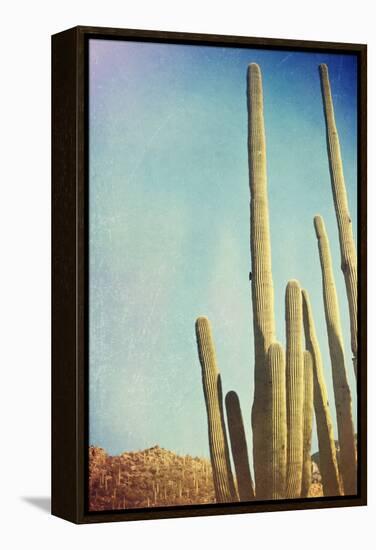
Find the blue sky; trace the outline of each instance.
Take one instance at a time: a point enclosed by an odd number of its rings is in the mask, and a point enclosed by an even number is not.
[[[355,383],[351,361],[350,332],[344,281],[341,273],[338,237],[331,191],[318,68],[319,63],[328,63],[350,207],[356,237],[357,133],[357,62],[354,56],[100,40],[90,40],[90,238],[90,443],[104,447],[111,454],[146,448],[156,444],[181,453],[209,457],[206,414],[193,324],[199,315],[209,316],[212,325],[224,391],[235,390],[239,394],[250,451],[252,447],[250,414],[253,394],[253,342],[250,273],[246,76],[248,63],[259,63],[263,77],[273,275],[277,337],[285,345],[284,300],[286,281],[295,277],[310,294],[323,359],[332,412],[335,417],[329,356],[321,287],[321,273],[313,220],[315,214],[323,215],[330,241],[341,312],[349,379],[355,404]],[[314,435],[313,450],[318,446]]]

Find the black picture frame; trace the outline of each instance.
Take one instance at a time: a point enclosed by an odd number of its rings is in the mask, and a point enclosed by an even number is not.
[[[84,523],[197,516],[366,505],[367,501],[367,236],[366,230],[367,222],[367,46],[360,44],[338,43],[170,32],[78,26],[54,35],[52,39],[52,514],[75,523]],[[232,47],[243,47],[355,54],[358,60],[358,179],[359,330],[358,373],[358,494],[354,496],[328,497],[245,503],[199,505],[104,512],[89,512],[87,505],[88,483],[88,329],[88,224],[87,220],[88,152],[88,70],[87,53],[89,38],[94,38]]]

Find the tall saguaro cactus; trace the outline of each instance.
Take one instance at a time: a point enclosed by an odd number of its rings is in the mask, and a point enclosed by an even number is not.
[[[303,416],[303,459],[302,480],[301,497],[308,497],[312,479],[311,443],[312,439],[313,407],[313,362],[311,354],[307,349],[304,352],[304,393]]]
[[[332,268],[332,263],[328,239],[323,219],[317,215],[314,219],[314,224],[317,237],[321,264],[325,312],[331,361],[334,392],[337,417],[338,436],[340,448],[340,470],[346,495],[356,494],[356,450],[352,415],[351,394],[347,377],[342,333],[336,288]]]
[[[351,219],[349,211],[346,188],[343,170],[339,138],[336,125],[327,65],[321,64],[319,68],[326,126],[327,146],[330,170],[332,189],[337,221],[341,254],[341,264],[346,286],[350,319],[351,333],[351,344],[353,355],[353,362],[355,373],[357,375],[357,258],[356,249],[353,236]]]
[[[217,365],[215,349],[209,320],[205,317],[199,317],[196,321],[196,334],[199,358],[202,370],[202,380],[207,412],[210,453],[213,473],[213,479],[216,497],[217,502],[229,502],[237,500],[236,492],[232,475],[229,452],[225,427],[223,411],[223,399],[220,374]]]
[[[248,501],[254,498],[254,491],[249,464],[248,453],[244,427],[238,394],[234,391],[227,392],[225,401],[226,407],[229,433],[233,460],[236,473],[237,485],[239,497],[241,501]]]
[[[262,498],[269,482],[266,466],[268,460],[265,436],[266,410],[265,391],[266,369],[266,354],[271,343],[275,340],[274,297],[271,263],[271,254],[267,189],[266,156],[266,149],[263,107],[263,96],[261,72],[258,64],[252,63],[248,69],[248,149],[250,196],[250,242],[252,266],[252,293],[255,363],[254,401],[252,410],[253,450],[256,488],[257,498]]]
[[[282,346],[277,342],[270,345],[267,356],[267,387],[269,390],[269,395],[267,395],[267,401],[270,405],[270,423],[269,427],[264,436],[270,440],[270,459],[269,457],[271,483],[269,490],[269,498],[276,499],[281,498],[285,498],[286,486],[287,452],[286,382],[285,355]]]
[[[297,281],[292,280],[287,283],[285,302],[286,342],[286,388],[287,410],[287,469],[286,498],[295,498],[301,496],[303,455],[303,410],[304,388],[304,372],[302,338],[302,299],[300,286]]]
[[[323,370],[321,354],[317,337],[309,296],[307,290],[302,290],[303,310],[303,321],[305,337],[305,343],[306,349],[312,354],[313,368],[314,406],[318,439],[320,462],[320,471],[322,478],[324,496],[337,496],[341,494],[338,468],[332,420],[328,402],[328,395]]]

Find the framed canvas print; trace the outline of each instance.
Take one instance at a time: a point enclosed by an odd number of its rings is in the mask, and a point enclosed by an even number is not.
[[[52,36],[52,241],[53,245],[52,420],[52,513],[77,523],[364,505],[366,501],[366,51],[365,45],[79,27]]]

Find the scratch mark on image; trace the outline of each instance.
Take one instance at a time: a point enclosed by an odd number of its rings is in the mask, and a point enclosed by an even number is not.
[[[293,54],[289,54],[283,58],[277,65],[278,66],[279,66],[286,62],[292,55]]]

